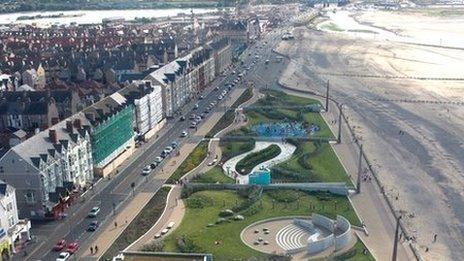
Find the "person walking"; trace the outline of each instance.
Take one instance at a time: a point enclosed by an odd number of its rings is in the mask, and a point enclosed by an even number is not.
[[[93,255],[93,247],[91,245],[90,250],[91,255]]]

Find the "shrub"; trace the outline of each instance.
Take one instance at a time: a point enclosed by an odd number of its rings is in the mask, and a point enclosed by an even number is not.
[[[186,198],[186,203],[187,207],[192,208],[202,208],[210,206],[212,206],[214,203],[213,199],[210,198],[204,195],[198,194],[194,194],[187,199]]]
[[[273,144],[262,150],[249,154],[244,158],[237,163],[236,168],[239,172],[244,173],[242,174],[248,173],[256,166],[261,163],[271,159],[277,156],[281,153],[281,148],[277,145]],[[244,170],[243,172],[241,171]]]
[[[160,240],[154,240],[154,241],[148,244],[143,246],[141,249],[141,251],[148,252],[163,252],[164,250],[164,242]]]

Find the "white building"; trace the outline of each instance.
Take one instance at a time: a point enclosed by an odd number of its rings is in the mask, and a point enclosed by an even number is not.
[[[163,99],[161,86],[157,85],[152,86],[150,81],[135,81],[118,92],[125,97],[129,103],[134,103],[134,125],[136,128],[138,135],[141,139],[148,139],[154,135],[164,126],[166,122],[163,111]]]
[[[72,199],[72,191],[86,186],[93,181],[93,164],[90,137],[90,124],[83,113],[79,113],[53,126],[47,130],[40,132],[9,150],[0,160],[0,179],[15,187],[18,198],[18,207],[20,217],[35,219],[54,218],[58,217],[69,204],[68,200]]]
[[[203,47],[197,48],[187,55],[169,63],[148,75],[145,80],[150,82],[154,85],[160,85],[162,90],[163,100],[163,107],[166,117],[173,117],[176,112],[190,99],[209,85],[215,78],[222,71],[231,63],[231,57],[230,46],[228,40],[221,39],[221,40],[209,43]]]
[[[23,247],[25,242],[30,239],[30,235],[29,231],[31,227],[31,224],[29,220],[20,220],[18,217],[18,212],[15,191],[13,187],[3,182],[0,182],[0,251],[2,256],[11,256],[12,253],[15,253]]]

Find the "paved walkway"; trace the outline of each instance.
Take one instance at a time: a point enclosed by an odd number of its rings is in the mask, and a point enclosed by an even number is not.
[[[160,233],[170,222],[174,222],[174,225],[169,231],[166,235],[177,228],[180,224],[185,213],[185,207],[183,202],[180,198],[182,189],[182,187],[178,185],[173,185],[167,199],[167,203],[164,211],[161,216],[152,228],[148,231],[142,236],[126,248],[124,251],[138,251],[145,245],[149,243],[154,239],[156,234]],[[161,236],[165,238],[165,235]]]
[[[358,233],[370,251],[377,260],[391,260],[394,232],[394,218],[374,181],[371,182],[363,182],[361,193],[350,196],[353,206],[359,214],[366,227],[368,234],[364,233]],[[345,125],[342,129],[342,143],[334,145],[332,147],[340,161],[350,175],[353,184],[356,184],[357,176],[357,172],[358,152],[355,147],[348,130]],[[337,133],[338,129],[337,121],[338,119],[338,110],[332,102],[328,111],[330,112],[321,114],[333,133]],[[398,248],[398,260],[415,260],[404,241]],[[316,99],[322,100],[317,97],[287,90],[283,90],[290,94]]]
[[[91,245],[93,246],[98,245],[99,251],[96,255],[92,255],[89,248],[82,249],[75,254],[82,260],[95,260],[100,258],[126,228],[126,224],[130,224],[133,220],[158,190],[152,190],[148,187],[142,191],[136,192],[133,198],[128,200],[120,210],[112,222],[108,222],[106,226],[100,228],[100,232],[98,236]],[[179,148],[180,152],[179,156],[175,156],[168,158],[166,163],[161,170],[161,174],[157,168],[155,175],[150,176],[151,180],[147,180],[147,182],[159,182],[170,177],[171,175],[189,155],[198,144],[201,141],[193,141],[185,143]],[[224,111],[214,111],[198,129],[195,134],[195,136],[205,136],[213,126],[217,123],[224,113]],[[230,95],[223,103],[224,106],[231,106],[245,90],[243,89],[234,89]],[[118,223],[118,227],[114,227],[114,220]]]
[[[265,141],[256,141],[255,146],[252,150],[239,155],[230,159],[223,164],[222,168],[224,173],[233,179],[235,179],[240,184],[249,184],[249,174],[243,175],[237,173],[241,170],[236,170],[236,164],[248,155],[252,153],[260,151],[272,145],[276,145],[281,148],[281,152],[275,157],[259,164],[253,168],[250,174],[260,169],[264,168],[268,168],[275,165],[286,161],[290,159],[297,147],[289,143]]]

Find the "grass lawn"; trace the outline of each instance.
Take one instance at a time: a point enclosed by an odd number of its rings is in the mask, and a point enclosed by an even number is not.
[[[274,181],[311,182],[345,182],[349,185],[351,185],[351,181],[332,148],[328,143],[307,141],[303,142],[299,141],[289,141],[298,147],[295,152],[289,160],[277,165],[272,168],[272,177]]]
[[[195,148],[182,163],[171,176],[166,182],[171,184],[196,167],[206,158],[208,147],[208,141],[201,141]]]
[[[333,134],[322,117],[319,112],[315,112],[310,108],[292,108],[292,106],[320,106],[320,102],[316,100],[297,96],[289,95],[283,92],[268,90],[269,91],[264,91],[265,97],[259,100],[254,104],[255,108],[249,108],[244,110],[247,117],[248,122],[245,128],[240,131],[235,132],[234,134],[249,134],[251,131],[251,127],[259,123],[273,122],[292,121],[309,124],[317,124],[321,129],[315,133],[310,137],[315,138],[334,138]]]
[[[375,259],[370,252],[366,252],[368,253],[366,254],[363,253],[364,249],[366,248],[362,241],[358,240],[353,248],[351,249],[347,252],[341,255],[334,258],[333,259],[333,260],[340,261],[344,261],[348,260],[353,261],[375,261]]]
[[[253,168],[259,164],[274,158],[280,154],[281,150],[279,146],[274,144],[271,145],[259,151],[249,154],[242,159],[238,162],[237,161],[236,169],[241,172],[239,173],[246,174],[250,173]]]
[[[222,151],[222,156],[221,161],[224,162],[231,158],[244,153],[251,150],[255,147],[255,141],[251,139],[250,139],[246,141],[233,141],[221,140],[220,143],[220,147]]]
[[[234,190],[224,190],[220,191],[200,191],[193,194],[188,198],[184,200],[187,206],[185,215],[179,227],[164,240],[164,251],[171,251],[180,252],[177,238],[184,238],[187,251],[205,252],[212,253],[217,260],[248,260],[252,257],[264,259],[269,258],[269,255],[255,251],[244,244],[240,238],[241,231],[250,224],[263,219],[288,215],[310,215],[313,211],[333,218],[338,214],[345,216],[351,222],[356,225],[361,225],[347,198],[325,193],[309,193],[291,190],[269,191],[264,192],[262,198],[246,209],[238,212],[246,218],[240,221],[234,221],[230,220],[219,224],[215,224],[219,217],[220,210],[230,209],[243,202],[246,198],[239,195]],[[214,241],[221,241],[220,245],[215,245]],[[210,223],[215,225],[207,227]]]
[[[162,187],[150,200],[142,210],[135,218],[127,227],[124,231],[104,254],[101,260],[110,260],[120,252],[145,233],[153,226],[161,215],[164,210],[166,201],[167,195],[170,190],[170,187]]]
[[[208,171],[202,174],[190,182],[197,183],[235,183],[235,181],[231,178],[227,176],[223,173],[222,169],[219,165],[214,167]]]

